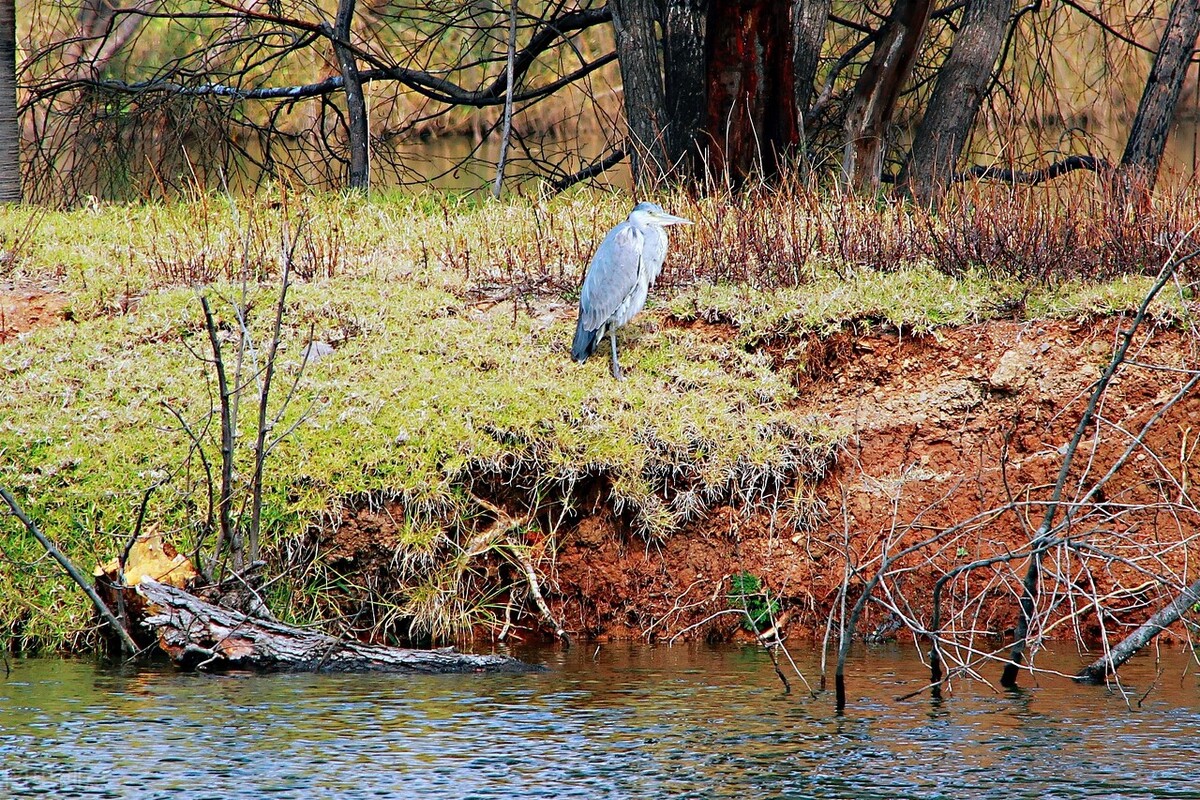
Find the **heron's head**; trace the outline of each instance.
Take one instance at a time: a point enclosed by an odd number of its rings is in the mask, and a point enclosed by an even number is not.
[[[657,204],[649,202],[642,202],[635,206],[628,219],[635,224],[663,226],[680,225],[690,225],[694,223],[690,220],[667,213]]]

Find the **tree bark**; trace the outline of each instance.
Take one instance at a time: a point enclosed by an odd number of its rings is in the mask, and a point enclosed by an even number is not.
[[[794,0],[792,7],[792,29],[794,100],[798,130],[803,137],[805,116],[809,110],[813,99],[815,81],[826,30],[827,22],[833,0]]]
[[[1160,633],[1176,622],[1200,600],[1200,580],[1189,586],[1174,600],[1155,614],[1102,657],[1080,671],[1075,677],[1077,681],[1091,683],[1101,683]]]
[[[870,60],[855,85],[849,102],[844,129],[844,147],[841,180],[843,188],[851,191],[874,192],[879,187],[884,147],[884,132],[891,119],[900,90],[910,74],[932,10],[932,0],[896,0],[895,4]]]
[[[0,0],[0,202],[13,203],[22,201],[19,149],[20,135],[17,113],[16,90],[16,15],[15,0]]]
[[[349,42],[356,0],[339,0],[334,26],[334,48],[343,78],[347,109],[347,125],[350,155],[350,164],[348,185],[350,189],[365,191],[369,188],[369,133],[364,93],[355,56],[352,50],[338,42]]]
[[[667,154],[673,166],[684,179],[700,177],[703,172],[707,138],[703,132],[707,103],[706,64],[707,17],[709,0],[667,0],[663,25],[665,94],[667,121]]]
[[[612,0],[611,4],[619,65],[622,77],[627,123],[630,137],[629,150],[634,181],[641,188],[652,187],[662,182],[668,172],[665,99],[659,56],[659,44],[655,34],[655,0]]]
[[[758,0],[712,0],[709,7],[707,56],[709,89],[706,127],[712,155],[710,161],[715,174],[722,175],[736,188],[755,173],[768,178],[777,175],[783,165],[786,153],[799,142],[799,126],[793,77],[792,28],[789,4]]]
[[[1007,21],[1011,13],[1012,0],[969,0],[948,58],[939,71],[931,98],[900,176],[900,189],[922,204],[929,204],[937,200],[953,180],[955,169],[976,117],[991,78],[992,70],[1003,46]]]
[[[498,200],[501,196],[508,151],[512,134],[513,98],[515,83],[515,69],[517,26],[519,9],[518,4],[519,0],[512,0],[509,18],[509,29],[507,41],[506,80],[506,88],[500,146],[493,188],[493,197]]]
[[[144,578],[135,588],[146,601],[148,614],[141,624],[156,633],[160,646],[180,668],[216,671],[234,669],[309,672],[351,672],[374,671],[416,673],[489,672],[530,672],[540,668],[506,656],[462,654],[448,648],[429,651],[389,647],[336,638],[319,632],[252,617],[208,603],[183,590]]]
[[[1169,130],[1200,30],[1200,4],[1194,0],[1174,0],[1139,106],[1121,162],[1127,185],[1137,183],[1144,191],[1153,188],[1161,162]]]

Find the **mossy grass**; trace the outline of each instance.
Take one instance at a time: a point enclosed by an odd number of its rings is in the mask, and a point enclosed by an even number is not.
[[[16,242],[5,281],[65,293],[71,319],[0,341],[0,478],[62,549],[84,569],[115,555],[130,531],[145,488],[170,478],[151,500],[149,520],[184,551],[197,545],[210,504],[208,481],[184,419],[215,456],[212,383],[198,294],[209,296],[227,344],[246,336],[248,398],[239,419],[237,485],[248,481],[257,361],[269,335],[282,255],[294,241],[296,280],[289,297],[272,412],[289,400],[276,429],[288,432],[267,463],[264,540],[276,579],[268,592],[278,614],[308,619],[331,613],[343,598],[373,591],[381,630],[402,623],[443,638],[497,617],[500,588],[465,558],[463,542],[484,515],[475,490],[488,482],[515,487],[523,502],[555,507],[560,520],[580,511],[573,488],[595,478],[605,485],[603,498],[648,544],[674,534],[718,502],[751,508],[783,498],[803,510],[806,485],[824,475],[846,434],[819,417],[796,417],[794,388],[755,344],[768,338],[830,333],[848,324],[888,325],[918,331],[1011,315],[1075,317],[1117,312],[1137,305],[1147,278],[1130,274],[1101,282],[1021,280],[979,267],[948,274],[924,259],[881,268],[847,264],[813,251],[773,285],[760,273],[723,281],[686,237],[716,234],[684,232],[650,310],[621,334],[628,381],[614,383],[601,359],[579,366],[568,358],[574,303],[583,268],[603,233],[629,210],[627,198],[586,190],[545,201],[531,199],[502,204],[425,196],[295,195],[277,189],[243,201],[207,195],[179,204],[102,207],[68,212],[0,208],[3,241]],[[60,647],[84,640],[92,619],[85,601],[8,515],[0,516],[0,627],[18,647]],[[288,565],[314,529],[335,524],[346,506],[394,501],[405,510],[392,559],[395,582],[381,592],[321,561]],[[729,341],[675,323],[696,318],[732,324],[737,330]],[[666,197],[664,204],[719,215],[721,201]],[[308,337],[335,344],[333,353],[300,369]],[[1189,314],[1187,297],[1162,301],[1164,319]]]

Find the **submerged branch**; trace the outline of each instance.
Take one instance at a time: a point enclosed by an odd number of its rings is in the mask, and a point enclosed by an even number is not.
[[[1179,620],[1190,609],[1200,601],[1200,580],[1189,586],[1169,604],[1161,609],[1118,644],[1098,659],[1083,669],[1075,676],[1075,680],[1082,683],[1100,684],[1160,633]]]
[[[1033,538],[1029,565],[1021,587],[1019,615],[1009,660],[1001,677],[1001,685],[1007,688],[1016,688],[1018,672],[1024,660],[1028,634],[1038,593],[1042,558],[1051,545],[1055,530],[1054,521],[1063,502],[1062,497],[1074,459],[1084,435],[1095,417],[1099,404],[1112,380],[1122,365],[1138,331],[1147,316],[1149,307],[1157,295],[1170,281],[1181,266],[1200,255],[1199,250],[1180,257],[1173,254],[1163,266],[1154,284],[1142,300],[1129,326],[1120,332],[1120,341],[1103,373],[1093,386],[1090,397],[1067,448],[1042,521]],[[1085,503],[1096,494],[1100,486],[1093,486],[1084,499]],[[1069,504],[1065,514],[1069,524],[1072,511]]]

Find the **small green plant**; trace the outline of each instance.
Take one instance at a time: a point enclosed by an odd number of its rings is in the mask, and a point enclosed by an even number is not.
[[[758,633],[771,625],[771,619],[780,612],[780,603],[763,586],[760,578],[750,573],[740,573],[732,576],[727,601],[731,609],[739,610],[744,613],[742,626],[751,632]]]

